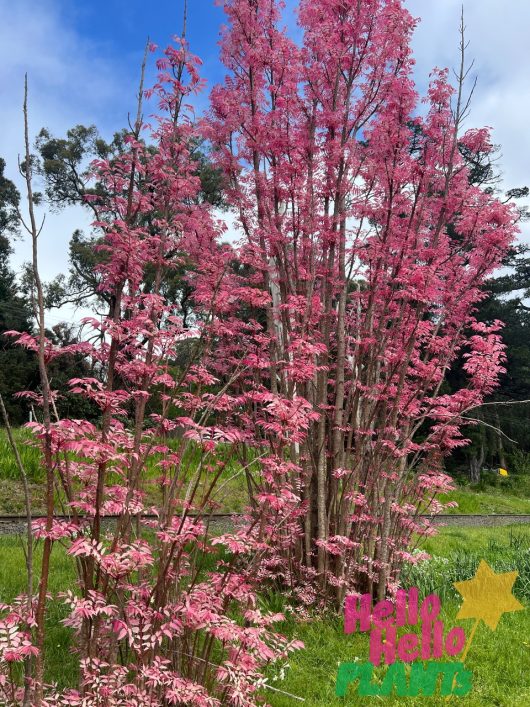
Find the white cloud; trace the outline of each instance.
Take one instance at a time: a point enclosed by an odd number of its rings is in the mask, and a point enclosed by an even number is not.
[[[530,184],[530,131],[528,127],[530,112],[530,43],[527,38],[530,24],[530,3],[526,0],[511,0],[505,3],[494,0],[463,0],[466,38],[469,42],[467,57],[475,62],[471,76],[477,75],[477,85],[472,101],[468,124],[476,127],[489,126],[493,129],[493,141],[501,146],[501,157],[499,165],[503,175],[503,182],[506,189]],[[418,81],[425,81],[433,66],[454,68],[458,64],[460,15],[462,0],[406,0],[406,5],[414,17],[422,17],[413,41],[414,54],[417,62],[416,73]],[[525,226],[525,241],[530,234]]]
[[[0,112],[2,128],[0,132],[0,154],[8,162],[8,176],[15,178],[17,156],[22,150],[22,105],[24,72],[28,72],[30,84],[30,123],[34,133],[44,125],[58,135],[77,123],[94,123],[107,134],[123,125],[135,99],[137,71],[127,63],[131,54],[122,59],[109,59],[106,50],[78,33],[61,10],[62,4],[59,0],[0,0]],[[511,0],[508,4],[494,0],[464,0],[465,18],[470,46],[467,54],[474,59],[478,82],[469,123],[476,126],[492,125],[494,141],[502,146],[502,167],[506,188],[530,183],[527,164],[530,153],[530,132],[527,127],[530,104],[530,44],[526,36],[530,20],[530,3],[526,0]],[[423,89],[433,66],[456,66],[458,59],[458,34],[461,0],[404,0],[413,15],[422,17],[413,41],[418,82]],[[48,216],[41,240],[41,266],[45,279],[67,270],[67,246],[71,233],[76,227],[88,227],[88,215],[79,209]],[[18,244],[15,262],[19,264],[30,257],[28,244]],[[295,0],[288,0],[288,23],[292,26]]]
[[[61,4],[53,0],[0,0],[0,119],[2,127],[0,134],[0,154],[7,162],[6,175],[17,183],[22,194],[24,185],[17,169],[18,156],[23,153],[23,133],[22,108],[25,72],[29,76],[29,114],[31,142],[41,127],[48,127],[54,134],[63,135],[67,129],[79,123],[88,124],[94,123],[106,133],[110,133],[126,120],[128,106],[134,99],[134,88],[128,85],[118,67],[101,57],[99,48],[75,32],[61,13]],[[83,209],[67,209],[59,214],[47,214],[45,225],[40,238],[40,264],[43,278],[49,279],[68,270],[68,242],[75,228],[89,228],[90,219]],[[25,236],[17,242],[13,263],[17,268],[30,258],[29,238]],[[75,318],[71,309],[60,313],[66,318]],[[50,316],[50,324],[60,316],[55,313]]]

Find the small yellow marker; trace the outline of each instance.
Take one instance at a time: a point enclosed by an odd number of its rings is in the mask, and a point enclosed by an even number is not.
[[[509,475],[507,470],[503,468],[499,468],[499,475],[507,477]]]

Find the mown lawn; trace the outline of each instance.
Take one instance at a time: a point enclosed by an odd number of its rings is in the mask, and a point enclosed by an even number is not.
[[[484,552],[491,557],[491,551],[498,547],[504,551],[507,547],[519,544],[525,547],[530,547],[530,524],[514,524],[505,526],[474,527],[452,526],[442,526],[436,535],[421,540],[418,545],[422,550],[432,555],[443,557],[448,557],[458,551],[463,551],[467,553],[477,553]]]
[[[447,509],[446,513],[471,514],[530,514],[530,467],[520,464],[514,467],[516,471],[510,472],[508,477],[504,477],[493,471],[483,471],[480,482],[476,484],[469,484],[465,477],[458,477],[456,483],[456,489],[450,493],[440,496],[440,502],[454,501],[458,504],[457,508]]]
[[[489,487],[487,491],[481,491],[468,487],[461,487],[440,497],[441,502],[455,501],[459,507],[447,509],[446,513],[453,514],[530,514],[530,498],[526,495],[517,495],[512,488]],[[526,487],[520,492],[527,494]]]
[[[422,705],[431,706],[447,704],[444,697],[390,698],[386,697],[358,697],[352,685],[345,698],[335,697],[335,687],[338,665],[342,662],[368,662],[369,640],[365,634],[344,635],[342,619],[331,619],[301,624],[293,631],[305,644],[305,649],[291,656],[283,680],[277,679],[280,673],[278,669],[271,671],[270,685],[285,692],[304,698],[306,705],[323,707],[330,705],[342,706],[389,705]],[[482,625],[477,630],[465,667],[473,673],[473,687],[468,696],[459,698],[452,697],[451,702],[455,704],[488,707],[496,705],[504,707],[522,707],[530,704],[530,613],[526,611],[504,616],[495,632]],[[267,690],[265,694],[268,702],[275,707],[290,707],[298,702],[287,695]],[[455,624],[454,617],[458,608],[457,603],[448,603],[444,607],[441,617],[447,630]],[[458,624],[470,629],[470,620]]]

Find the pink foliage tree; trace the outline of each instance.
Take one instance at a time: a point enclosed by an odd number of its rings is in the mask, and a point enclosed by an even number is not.
[[[460,149],[484,152],[491,148],[487,130],[464,131],[463,67],[455,90],[444,71],[435,71],[422,104],[413,83],[410,39],[415,23],[399,0],[301,0],[298,15],[302,38],[297,44],[280,28],[282,3],[277,0],[226,0],[222,55],[229,76],[212,93],[211,110],[199,129],[187,102],[202,86],[196,60],[181,40],[158,62],[160,77],[153,90],[162,112],[145,143],[140,109],[122,155],[94,164],[94,177],[103,188],[91,199],[102,238],[99,277],[110,307],[107,317],[86,320],[94,335],[65,351],[86,354],[99,375],[70,381],[72,392],[85,398],[99,411],[99,421],[58,419],[45,365],[60,354],[45,337],[42,305],[38,337],[14,333],[20,344],[36,350],[41,366],[43,420],[33,425],[47,472],[48,517],[33,530],[45,543],[38,591],[4,608],[0,628],[0,686],[7,704],[66,705],[256,704],[264,665],[299,646],[271,630],[278,617],[259,611],[257,591],[267,581],[306,605],[340,603],[348,590],[383,595],[395,589],[415,536],[432,532],[420,514],[440,510],[436,495],[450,487],[442,459],[465,441],[461,428],[469,412],[494,388],[504,357],[498,322],[480,325],[473,316],[485,279],[499,264],[516,231],[514,210],[471,183]],[[81,678],[75,690],[45,688],[44,658],[50,557],[55,545],[63,544],[77,569],[78,585],[63,596],[80,659]],[[236,248],[222,244],[223,226],[195,197],[200,186],[189,145],[206,136],[225,175],[226,198],[237,214],[242,237]],[[209,518],[223,491],[226,462],[235,456],[248,484],[249,508],[246,526],[212,539]],[[191,329],[161,292],[167,271],[185,266],[195,305]],[[467,381],[456,391],[444,387],[446,372],[459,361]],[[36,668],[19,688],[13,664],[21,661]],[[149,509],[147,498],[155,466],[161,502]],[[55,517],[58,500],[70,516],[66,522]],[[190,351],[185,363],[177,365],[184,342]],[[114,527],[103,522],[110,513],[119,516]]]
[[[73,351],[87,355],[99,377],[70,380],[71,392],[88,400],[99,412],[99,423],[49,416],[31,426],[41,446],[52,489],[46,520],[34,522],[33,534],[45,542],[38,596],[3,607],[4,617],[0,623],[0,690],[3,704],[60,705],[252,705],[263,682],[262,668],[300,645],[274,632],[271,625],[282,617],[259,610],[254,571],[243,570],[241,557],[262,551],[252,537],[228,534],[211,538],[210,517],[221,491],[218,480],[242,438],[223,411],[223,389],[206,366],[228,295],[230,250],[217,243],[221,227],[195,198],[200,186],[190,151],[196,132],[188,100],[202,85],[198,72],[199,61],[189,53],[185,42],[180,40],[158,61],[159,79],[153,90],[162,111],[147,143],[143,141],[141,111],[122,155],[93,164],[94,177],[102,187],[92,204],[102,236],[101,288],[111,303],[109,315],[84,321],[93,333],[68,349],[55,349],[45,335],[13,334],[21,345],[42,352],[43,380],[51,412],[58,392],[50,389],[45,370],[50,360]],[[63,595],[80,662],[80,684],[62,692],[45,686],[45,626],[51,599],[48,595],[49,558],[55,545],[63,545],[77,568],[78,584]],[[179,311],[161,295],[161,284],[166,272],[187,262],[196,298],[195,326],[186,329]],[[35,670],[19,688],[13,665],[35,657]],[[147,490],[158,485],[160,502],[152,509],[147,506]],[[175,365],[184,341],[192,348],[184,366]],[[105,516],[118,516],[114,526],[104,525]],[[55,517],[59,502],[69,519]],[[148,473],[149,463],[158,472],[155,480]],[[148,288],[146,270],[155,273]],[[156,520],[144,519],[149,512]]]
[[[205,127],[227,179],[229,200],[237,214],[241,231],[238,299],[248,317],[242,336],[241,308],[233,313],[238,339],[226,341],[223,365],[247,344],[245,388],[249,429],[260,429],[264,447],[274,451],[255,490],[257,530],[275,546],[270,569],[309,602],[332,594],[341,602],[346,590],[375,592],[380,598],[396,586],[402,561],[409,559],[413,535],[431,532],[420,514],[438,511],[437,494],[451,486],[443,470],[443,457],[465,442],[461,429],[469,409],[479,405],[495,385],[504,360],[498,321],[484,327],[474,319],[474,305],[484,296],[481,285],[499,264],[516,231],[514,211],[491,194],[471,185],[460,149],[491,150],[488,130],[461,130],[468,105],[463,97],[464,61],[456,90],[449,83],[446,71],[434,70],[426,97],[420,102],[413,80],[410,41],[415,22],[399,0],[301,0],[297,15],[302,38],[296,43],[280,28],[283,3],[276,0],[225,0],[228,24],[222,39],[222,57],[228,72],[225,82],[213,90],[211,112]],[[460,359],[467,381],[455,392],[444,388],[445,373]],[[295,419],[296,435],[285,427]]]

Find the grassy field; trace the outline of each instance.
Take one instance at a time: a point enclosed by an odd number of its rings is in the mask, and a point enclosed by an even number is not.
[[[518,484],[505,488],[493,485],[479,488],[468,486],[462,486],[451,492],[440,497],[441,502],[456,501],[458,507],[449,509],[445,512],[452,514],[530,514],[530,492],[524,479]]]
[[[344,635],[342,617],[336,616],[301,621],[291,614],[280,630],[305,642],[305,649],[291,656],[287,664],[271,667],[263,697],[274,707],[286,707],[300,703],[297,698],[312,706],[396,704],[405,705],[446,705],[445,698],[406,698],[358,697],[352,686],[344,699],[334,696],[338,665],[342,662],[367,662],[369,638],[366,634]],[[525,606],[530,605],[530,525],[485,528],[443,527],[436,537],[423,540],[420,546],[433,557],[408,571],[402,586],[418,586],[424,594],[437,593],[443,601],[443,619],[447,632],[454,624],[460,601],[452,583],[473,576],[482,557],[498,572],[516,569],[520,573],[514,591]],[[494,633],[482,624],[478,630],[465,667],[473,672],[473,689],[468,697],[451,699],[463,705],[517,707],[530,704],[530,613],[526,610],[504,616]],[[461,485],[441,500],[457,502],[459,506],[452,513],[478,514],[491,513],[530,513],[530,474],[513,474],[507,479],[487,473],[478,486]],[[65,616],[64,606],[54,600],[50,611],[47,638],[47,679],[63,686],[76,684],[77,665],[71,642],[71,632],[60,623]],[[9,602],[24,589],[24,556],[20,539],[0,536],[0,602]],[[4,433],[0,429],[0,513],[24,513],[23,495],[16,467]],[[17,430],[21,453],[31,484],[35,512],[42,510],[42,477],[38,450],[28,444],[29,438],[27,431]],[[220,511],[235,512],[242,510],[246,502],[246,483],[244,474],[237,474],[238,465],[231,461],[225,473],[225,480],[230,479],[224,488]],[[60,546],[56,544],[52,557],[51,594],[76,586],[73,566]],[[149,501],[156,503],[159,490],[156,483],[157,470],[153,459],[145,473],[150,482]],[[265,605],[276,611],[282,608],[281,596],[263,598]],[[40,547],[37,547],[35,565],[39,566]],[[469,622],[461,622],[469,632]]]
[[[446,705],[444,698],[359,698],[351,687],[345,698],[335,698],[335,683],[339,662],[366,661],[368,657],[368,637],[364,634],[344,635],[342,617],[334,616],[306,621],[297,620],[295,613],[280,629],[286,633],[305,642],[305,649],[291,655],[287,665],[272,666],[267,679],[271,689],[264,690],[264,698],[274,707],[288,707],[300,703],[285,693],[304,698],[306,705],[323,707],[329,705],[353,706],[386,704],[417,705]],[[423,593],[437,592],[443,600],[442,618],[447,630],[454,625],[459,603],[452,582],[472,577],[480,558],[486,559],[496,571],[518,570],[520,574],[514,591],[525,606],[530,604],[530,526],[514,526],[498,528],[443,528],[438,536],[426,540],[422,546],[433,555],[432,559],[418,566],[404,582],[405,586],[417,585]],[[495,633],[480,625],[465,666],[473,672],[473,689],[468,697],[452,699],[458,704],[476,706],[522,707],[530,703],[530,612],[526,611],[504,615]],[[47,678],[63,686],[75,683],[77,671],[76,659],[72,649],[70,631],[60,624],[66,613],[60,603],[54,601],[49,616],[47,648]],[[24,556],[19,538],[0,536],[0,602],[9,602],[24,589]],[[52,554],[51,593],[55,594],[67,588],[75,588],[75,578],[71,563],[60,546],[56,545]],[[282,608],[281,596],[264,598],[264,605],[276,611]],[[458,623],[469,630],[470,621]],[[40,551],[38,547],[36,561],[38,567]]]
[[[465,477],[459,476],[456,481],[456,489],[448,494],[440,496],[440,501],[444,502],[453,501],[458,504],[458,508],[448,509],[446,513],[473,514],[530,514],[530,467],[527,454],[514,458],[513,466],[508,477],[503,477],[493,471],[482,471],[480,483],[470,485]]]
[[[471,486],[465,483],[458,484],[456,490],[439,498],[443,502],[454,501],[459,507],[449,509],[445,512],[452,514],[530,514],[530,473],[511,474],[507,479],[491,473],[485,473],[480,484]],[[0,514],[24,514],[24,497],[17,467],[4,430],[0,428]],[[31,486],[34,513],[44,513],[43,472],[39,462],[39,451],[31,443],[30,432],[20,427],[15,432],[19,445],[19,449]],[[247,488],[244,474],[237,475],[238,465],[234,460],[227,460],[227,466],[223,476],[226,482],[219,500],[220,512],[241,512],[247,503]],[[156,467],[157,456],[153,455],[150,459],[145,473],[147,497],[147,505],[156,504],[160,498],[160,489],[156,480],[159,472]],[[169,445],[175,445],[179,442],[170,440]]]
[[[530,529],[526,526],[510,526],[501,528],[443,528],[438,536],[429,539],[424,544],[425,549],[434,554],[433,558],[415,571],[405,584],[419,586],[423,593],[438,592],[443,602],[442,616],[446,631],[457,624],[470,631],[472,621],[454,622],[460,603],[451,582],[473,577],[480,558],[486,559],[496,571],[519,570],[521,574],[516,584],[515,593],[525,606],[530,605]],[[305,649],[291,656],[287,667],[273,668],[269,680],[271,687],[304,699],[306,704],[315,707],[333,706],[352,707],[385,704],[440,706],[448,703],[443,697],[394,698],[358,697],[351,686],[345,698],[335,697],[335,687],[338,665],[342,662],[367,662],[369,652],[369,637],[365,634],[344,635],[342,618],[334,616],[324,620],[300,622],[290,621],[284,626],[288,633],[304,641]],[[481,623],[478,629],[465,665],[473,674],[473,688],[467,697],[452,697],[451,702],[471,707],[522,707],[530,704],[530,612],[526,610],[511,614],[505,614],[494,632]],[[267,689],[265,696],[273,707],[290,707],[298,703],[293,697]]]
[[[300,651],[289,659],[289,667],[283,671],[285,676],[282,681],[280,671],[276,670],[269,681],[271,686],[291,694],[305,699],[305,704],[313,707],[342,706],[364,707],[368,705],[414,705],[439,706],[447,704],[444,697],[393,698],[373,697],[358,697],[351,686],[345,698],[335,697],[335,684],[339,662],[367,662],[369,641],[365,634],[343,635],[342,620],[338,618],[299,625],[294,632],[305,644],[305,650]],[[523,707],[530,704],[530,694],[529,649],[530,615],[528,611],[504,616],[494,633],[482,624],[477,631],[465,667],[473,672],[473,688],[467,697],[452,698],[451,702],[459,705],[489,707],[496,705],[504,707]],[[266,699],[275,707],[290,707],[298,703],[291,697],[274,691],[266,691]],[[456,603],[446,603],[441,616],[447,631],[455,624],[454,617],[458,609]],[[469,628],[470,621],[459,623]]]
[[[20,478],[20,473],[4,429],[0,428],[0,515],[25,515],[23,487]],[[247,504],[247,481],[244,473],[240,473],[241,465],[238,460],[227,455],[225,461],[226,465],[218,489],[214,492],[213,499],[218,504],[220,512],[233,513],[243,512]],[[20,454],[30,485],[32,500],[32,512],[37,515],[45,513],[44,474],[40,461],[40,451],[34,444],[29,431],[23,428],[17,428],[15,434]],[[160,505],[162,493],[158,479],[161,473],[156,463],[161,456],[154,454],[149,457],[144,473],[146,500],[146,507]],[[189,469],[187,480],[191,479],[194,470],[198,464],[198,449],[192,445],[188,450],[183,461],[183,467]],[[181,442],[171,438],[165,443],[174,450]],[[120,478],[116,474],[114,479],[109,475],[108,483],[120,483]],[[62,508],[59,498],[57,508]],[[252,472],[252,466],[248,469]]]
[[[49,682],[56,681],[60,685],[72,685],[77,673],[77,660],[71,649],[71,630],[60,623],[67,615],[67,609],[58,601],[52,601],[48,613],[46,651],[47,673],[45,677]],[[0,536],[0,603],[9,603],[17,596],[26,590],[25,558],[21,540],[14,536]],[[75,573],[72,559],[66,556],[64,549],[55,543],[52,555],[52,569],[49,582],[49,591],[52,597],[67,589],[75,589]],[[37,544],[34,557],[34,592],[38,586],[42,552],[42,542]]]

